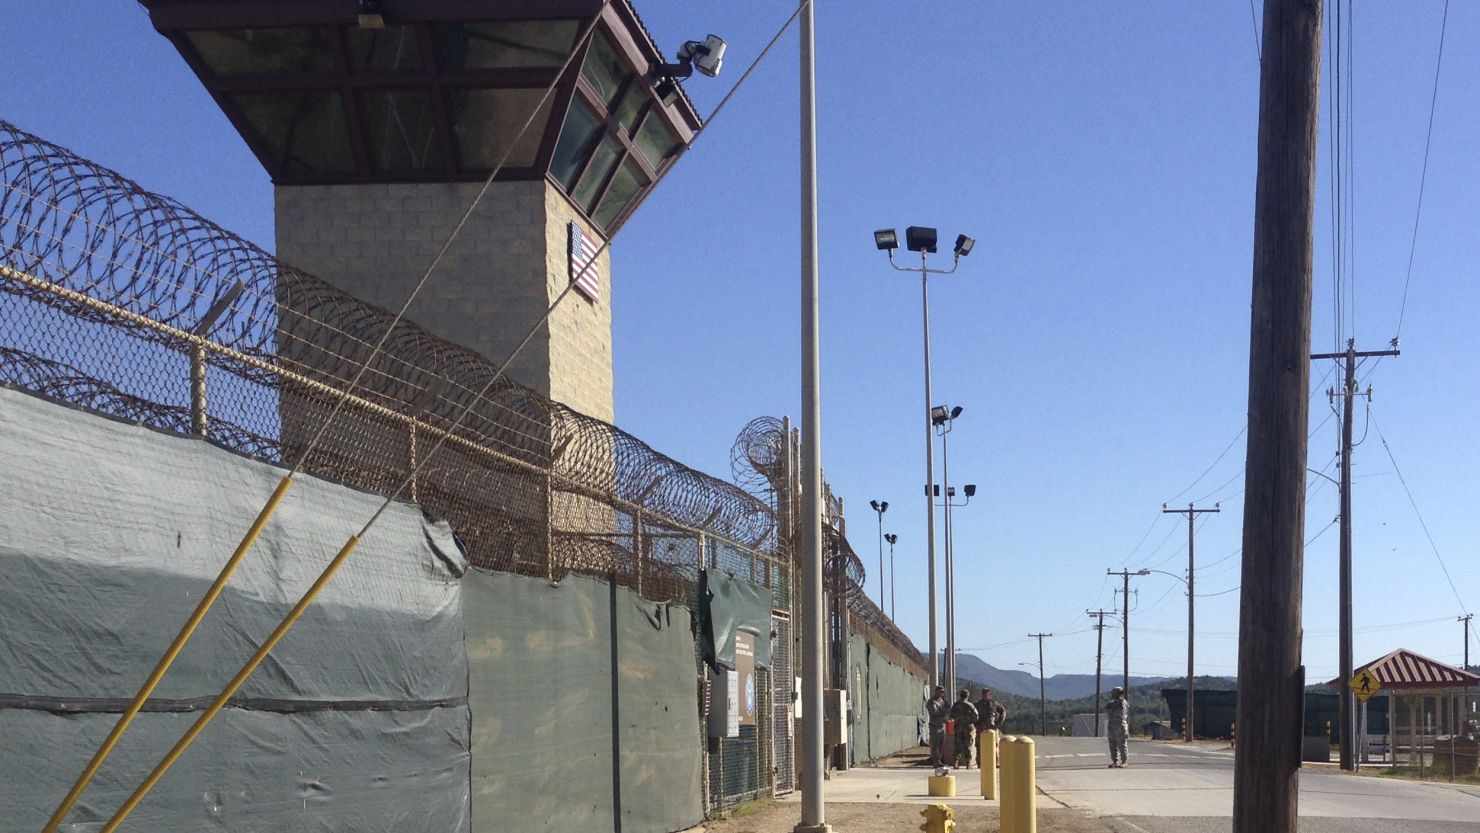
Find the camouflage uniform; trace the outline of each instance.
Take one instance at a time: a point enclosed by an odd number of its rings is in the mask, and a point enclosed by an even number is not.
[[[977,764],[979,768],[984,755],[982,745],[986,730],[991,729],[998,731],[1000,735],[1005,717],[1005,707],[989,696],[984,694],[975,704],[979,716],[976,723],[977,735]]]
[[[979,717],[976,707],[964,696],[954,704],[949,713],[949,717],[954,723],[954,766],[969,767],[972,762],[972,753],[974,726]]]
[[[1105,711],[1108,722],[1108,735],[1112,766],[1124,766],[1127,758],[1127,749],[1129,709],[1128,699],[1123,696],[1119,698],[1113,698],[1105,705]]]
[[[926,703],[926,708],[928,719],[930,746],[930,764],[939,766],[945,763],[942,759],[943,753],[945,724],[948,716],[949,707],[943,696],[939,698],[931,698]]]

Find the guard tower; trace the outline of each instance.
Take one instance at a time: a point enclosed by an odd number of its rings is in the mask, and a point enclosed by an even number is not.
[[[269,173],[275,186],[277,256],[365,300],[397,310],[501,158],[508,160],[408,316],[437,335],[501,362],[570,280],[571,246],[584,239],[599,246],[626,221],[701,124],[696,111],[677,86],[665,78],[661,54],[627,0],[142,0],[157,31],[170,39]],[[560,306],[511,370],[514,380],[603,421],[613,418],[609,259],[600,257],[594,284]],[[557,88],[543,107],[538,104],[552,82]]]

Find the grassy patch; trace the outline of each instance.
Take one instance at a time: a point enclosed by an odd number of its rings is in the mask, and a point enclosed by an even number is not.
[[[764,798],[741,803],[732,808],[717,815],[721,819],[742,819],[758,815],[777,803],[774,799]],[[737,831],[737,833],[745,833],[745,831]]]

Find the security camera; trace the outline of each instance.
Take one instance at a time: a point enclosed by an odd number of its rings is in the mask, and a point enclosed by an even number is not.
[[[719,37],[711,34],[701,43],[695,51],[694,59],[696,68],[703,74],[710,77],[716,77],[721,70],[727,45],[725,41]]]
[[[727,46],[723,38],[710,34],[702,41],[691,41],[684,43],[678,52],[679,64],[663,67],[671,77],[686,77],[694,68],[702,74],[711,77],[717,76],[722,68],[724,56]]]

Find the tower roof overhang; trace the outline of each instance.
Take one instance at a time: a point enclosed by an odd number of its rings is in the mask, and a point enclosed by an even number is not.
[[[172,42],[278,185],[484,180],[501,161],[497,180],[551,180],[595,226],[608,235],[625,220],[702,125],[697,112],[679,85],[662,73],[663,56],[628,0],[388,0],[368,4],[377,15],[362,21],[357,0],[141,0],[155,28]]]

